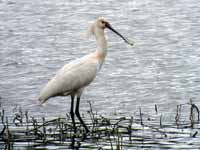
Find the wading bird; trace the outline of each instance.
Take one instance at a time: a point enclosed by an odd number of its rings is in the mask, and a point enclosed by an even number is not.
[[[79,110],[80,99],[84,89],[87,86],[93,81],[96,76],[97,73],[100,69],[105,59],[107,52],[107,42],[105,36],[104,29],[108,28],[109,29],[118,35],[127,43],[131,45],[134,45],[131,43],[119,33],[114,29],[111,26],[105,18],[100,17],[90,26],[88,31],[88,35],[94,35],[96,39],[98,47],[96,51],[89,54],[81,58],[71,62],[63,66],[57,73],[47,84],[40,93],[39,100],[42,103],[46,102],[49,98],[57,96],[66,96],[70,95],[71,97],[71,106],[70,113],[74,129],[76,131],[75,121],[74,116],[74,100],[76,95],[77,99],[75,110],[75,113],[80,122],[83,126],[85,128],[86,132],[90,132],[88,128],[85,124],[80,115]]]

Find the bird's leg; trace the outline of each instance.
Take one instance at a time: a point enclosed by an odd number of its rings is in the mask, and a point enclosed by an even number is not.
[[[90,132],[88,128],[82,119],[80,115],[79,110],[80,99],[81,98],[77,97],[77,101],[76,106],[75,113],[79,120],[81,124],[82,124],[85,129],[87,133]]]
[[[76,132],[76,128],[74,116],[74,110],[73,112],[74,108],[74,95],[71,95],[71,106],[70,113],[73,125],[74,131],[75,132]]]

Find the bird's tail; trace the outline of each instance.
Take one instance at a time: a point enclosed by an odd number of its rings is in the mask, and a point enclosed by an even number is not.
[[[48,99],[49,97],[43,90],[40,94],[38,99],[40,103],[40,105],[44,104]]]
[[[40,106],[41,105],[43,104],[48,100],[41,97],[40,97],[38,98]]]
[[[48,85],[44,87],[40,93],[38,100],[39,100],[40,104],[46,103],[45,102],[49,99],[47,98],[51,97],[52,93],[51,94],[51,89],[49,89],[49,84],[46,84]]]

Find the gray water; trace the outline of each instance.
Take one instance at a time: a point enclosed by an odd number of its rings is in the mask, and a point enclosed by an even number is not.
[[[88,101],[92,102],[94,110],[100,114],[113,115],[119,115],[132,116],[142,105],[142,110],[147,113],[152,113],[154,110],[154,105],[157,104],[161,113],[168,114],[168,120],[174,120],[174,114],[177,104],[188,102],[191,97],[196,105],[200,105],[199,99],[200,95],[200,30],[199,26],[200,22],[200,1],[192,0],[125,0],[116,1],[112,0],[103,1],[97,0],[42,0],[36,0],[32,1],[22,0],[0,0],[0,99],[7,113],[17,106],[21,106],[23,110],[28,110],[33,115],[58,116],[63,115],[69,111],[70,105],[70,97],[58,97],[50,99],[45,106],[38,105],[37,99],[40,91],[44,86],[55,74],[57,70],[70,61],[88,54],[96,49],[96,44],[94,40],[88,40],[81,37],[86,31],[89,23],[93,22],[97,17],[102,16],[106,17],[115,29],[116,29],[122,34],[135,42],[135,46],[131,47],[127,45],[118,37],[110,31],[106,31],[108,36],[108,55],[102,69],[93,83],[87,88],[82,97],[81,106],[81,112],[84,113],[89,109]]]

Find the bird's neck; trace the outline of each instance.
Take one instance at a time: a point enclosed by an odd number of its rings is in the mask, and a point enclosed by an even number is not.
[[[100,53],[105,59],[105,57],[107,53],[107,43],[103,29],[102,32],[97,32],[96,36],[97,44],[97,49],[98,53]]]

